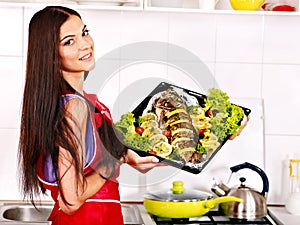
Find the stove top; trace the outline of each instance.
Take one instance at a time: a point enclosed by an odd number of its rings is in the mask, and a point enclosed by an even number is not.
[[[220,216],[217,210],[212,210],[210,211],[206,214],[200,217],[196,217],[185,219],[162,218],[151,215],[148,214],[145,209],[140,208],[141,215],[144,220],[144,224],[145,225],[200,225],[227,225],[234,224],[232,225],[244,224],[259,225],[257,224],[275,225],[277,225],[276,224],[268,214],[266,217],[254,219],[245,220],[241,219],[230,219],[223,216]],[[147,222],[145,222],[146,219]]]
[[[211,211],[204,215],[204,216],[185,219],[179,219],[161,218],[154,216],[152,216],[157,225],[167,225],[188,224],[208,225],[229,224],[235,224],[233,225],[240,224],[253,224],[251,225],[258,224],[266,224],[270,225],[274,224],[266,217],[261,218],[257,219],[248,220],[240,219],[230,219],[219,215],[217,211]]]

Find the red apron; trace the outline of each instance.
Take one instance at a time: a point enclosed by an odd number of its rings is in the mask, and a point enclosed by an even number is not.
[[[119,174],[119,169],[116,174],[112,180],[107,180],[100,190],[93,196],[89,199],[72,215],[68,215],[63,212],[60,208],[58,201],[58,189],[57,185],[52,183],[48,182],[45,176],[42,164],[43,160],[44,159],[40,158],[39,169],[38,167],[40,181],[42,182],[45,188],[51,191],[51,195],[55,203],[53,210],[51,214],[47,220],[52,221],[52,225],[124,225],[123,219],[119,193],[119,185],[116,179]],[[85,94],[85,97],[91,101],[99,110],[106,117],[111,120],[111,116],[109,111],[106,106],[99,102],[96,95],[91,95]],[[100,127],[102,122],[102,118],[98,113],[91,112],[93,122],[92,122],[95,127]],[[92,171],[92,168],[89,166],[84,169],[85,175]],[[94,157],[96,161],[98,157]],[[77,95],[73,95],[73,96],[80,97]],[[89,163],[90,166],[93,163]]]
[[[50,216],[49,215],[49,220],[52,221],[52,225],[124,225],[122,214],[120,202],[116,199],[119,199],[119,194],[117,186],[118,184],[112,181],[107,181],[97,194],[90,199],[89,199],[72,215],[66,215],[63,211],[59,209],[58,201],[56,201],[54,208]],[[105,197],[105,193],[109,193],[109,195]],[[112,196],[114,194],[117,196]]]

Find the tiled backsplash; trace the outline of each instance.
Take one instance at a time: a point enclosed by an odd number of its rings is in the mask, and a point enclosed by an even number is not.
[[[101,58],[111,51],[130,44],[153,41],[177,46],[188,51],[196,56],[207,66],[217,82],[217,85],[237,101],[251,106],[254,112],[248,126],[239,138],[226,144],[207,168],[199,175],[193,175],[170,168],[156,168],[147,175],[140,175],[131,168],[123,166],[120,179],[122,200],[141,200],[143,192],[153,189],[152,183],[166,188],[175,179],[182,179],[190,187],[208,189],[212,178],[228,179],[230,166],[246,161],[256,164],[264,169],[270,180],[270,190],[268,203],[284,204],[287,188],[288,167],[285,161],[290,157],[295,156],[300,157],[300,117],[296,116],[300,108],[299,96],[300,72],[300,16],[293,15],[225,14],[158,12],[143,11],[91,10],[80,8],[79,10],[95,41],[97,59]],[[0,47],[0,68],[2,112],[0,122],[0,158],[0,177],[2,184],[0,188],[0,199],[20,199],[17,184],[16,156],[17,152],[20,110],[23,84],[28,22],[38,7],[0,7],[0,20],[2,32]],[[115,100],[122,90],[138,80],[154,77],[168,80],[187,88],[195,89],[194,79],[181,70],[161,63],[145,61],[141,63],[130,64],[111,75],[104,85],[99,95],[102,101],[110,107],[114,107]],[[121,51],[120,57],[107,59],[107,63],[121,63]],[[253,180],[249,179],[249,185],[256,186]],[[114,89],[114,94],[105,91]],[[183,62],[192,65],[194,61]]]

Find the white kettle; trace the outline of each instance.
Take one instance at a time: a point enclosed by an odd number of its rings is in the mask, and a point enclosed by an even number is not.
[[[287,211],[291,214],[296,215],[300,215],[300,169],[300,159],[292,159],[291,158],[289,167],[290,169],[290,192],[285,204],[285,207]]]

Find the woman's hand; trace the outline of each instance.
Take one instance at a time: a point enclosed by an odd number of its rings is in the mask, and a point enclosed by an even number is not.
[[[159,159],[154,156],[148,156],[142,157],[132,150],[128,149],[127,155],[126,156],[125,163],[129,164],[131,166],[142,173],[146,173],[147,172],[153,168],[159,166],[165,166],[165,164],[161,163],[159,163]]]
[[[241,126],[242,128],[238,130],[237,134],[235,135],[230,136],[229,139],[230,140],[232,140],[241,134],[242,131],[247,124],[250,118],[250,116],[247,116],[246,118],[245,116],[241,123]]]

